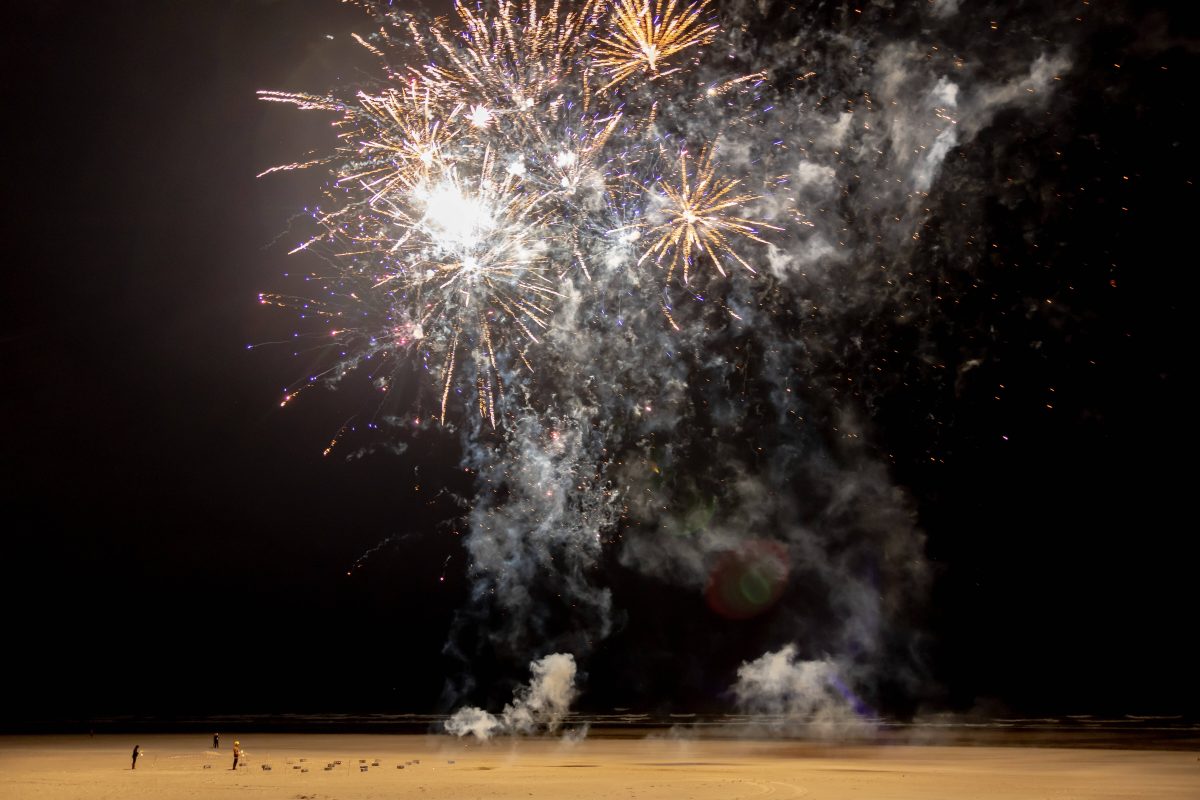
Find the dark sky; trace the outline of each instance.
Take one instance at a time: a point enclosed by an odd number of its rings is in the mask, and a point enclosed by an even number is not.
[[[255,173],[329,141],[322,119],[255,101],[256,89],[324,89],[350,67],[344,34],[363,27],[361,12],[332,0],[72,3],[49,0],[8,10],[3,32],[5,174],[2,363],[3,602],[9,624],[3,720],[116,713],[436,710],[450,663],[440,653],[453,614],[467,596],[457,510],[437,489],[469,493],[472,485],[455,466],[456,439],[432,433],[405,453],[322,458],[321,449],[361,401],[362,386],[311,395],[281,411],[280,390],[305,372],[286,347],[245,348],[289,335],[290,320],[256,302],[295,264],[274,241],[319,187],[319,175],[256,180]],[[949,305],[934,338],[950,352],[964,329],[994,331],[993,359],[965,386],[890,392],[873,407],[874,442],[915,502],[933,570],[932,600],[924,620],[928,680],[919,697],[893,700],[897,709],[975,707],[1036,713],[1198,713],[1194,635],[1197,601],[1192,504],[1195,445],[1187,383],[1191,364],[1196,139],[1183,123],[1196,76],[1195,21],[1129,2],[1098,13],[1076,37],[1078,70],[1044,121],[1019,136],[981,136],[962,168],[993,182],[996,198],[982,224],[998,253],[978,271],[997,303]],[[713,629],[728,628],[695,593],[642,580],[612,564],[609,584],[628,621],[593,657],[584,708],[719,709],[737,664],[755,652],[714,652],[705,643]],[[1004,203],[1004,167],[1032,164],[1040,200],[1031,206]],[[1044,296],[1060,299],[1061,315],[999,313]],[[652,642],[659,647],[649,665],[631,657]],[[1033,227],[1051,255],[1018,233]],[[1011,387],[993,402],[993,383]]]

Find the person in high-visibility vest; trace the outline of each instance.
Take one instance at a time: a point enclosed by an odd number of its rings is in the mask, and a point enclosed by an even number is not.
[[[233,764],[232,769],[236,770],[239,760],[241,754],[240,743],[238,740],[233,743]]]

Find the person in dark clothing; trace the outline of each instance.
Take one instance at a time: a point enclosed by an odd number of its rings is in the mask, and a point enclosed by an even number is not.
[[[219,735],[215,732],[213,735],[213,749],[219,749]]]
[[[232,769],[236,770],[239,760],[241,753],[240,742],[236,741],[233,744],[233,764]]]
[[[132,752],[132,762],[131,769],[136,769],[136,763],[138,758],[140,754],[140,745],[135,745]]]

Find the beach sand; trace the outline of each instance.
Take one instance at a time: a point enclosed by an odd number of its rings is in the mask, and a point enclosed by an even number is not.
[[[593,737],[573,744],[557,740],[501,739],[484,743],[441,736],[348,734],[222,734],[222,750],[211,750],[211,734],[60,736],[0,736],[0,798],[7,800],[89,798],[181,800],[185,798],[283,798],[287,800],[534,798],[569,800],[620,798],[687,800],[775,797],[820,799],[1035,798],[1147,798],[1191,800],[1200,797],[1200,760],[1193,750],[1078,749],[1058,747],[903,745],[836,745],[795,741]],[[230,744],[240,738],[248,767],[232,772]],[[130,753],[136,743],[144,751],[135,771],[130,771]]]

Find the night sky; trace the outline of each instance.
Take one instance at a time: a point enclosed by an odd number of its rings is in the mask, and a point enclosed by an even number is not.
[[[290,337],[294,319],[257,301],[304,267],[289,221],[319,193],[320,174],[254,175],[331,143],[327,117],[258,102],[257,89],[320,91],[352,80],[363,61],[346,37],[369,26],[361,10],[329,0],[74,3],[46,0],[8,10],[1,34],[6,114],[3,313],[0,322],[4,579],[8,689],[0,703],[0,722],[137,714],[450,711],[464,700],[496,707],[526,675],[516,658],[485,657],[469,671],[476,686],[466,698],[446,695],[465,667],[442,649],[469,592],[463,498],[474,492],[457,434],[431,428],[391,453],[386,433],[360,431],[326,457],[329,438],[368,401],[365,378],[278,407],[282,390],[314,367],[288,345],[254,346]],[[810,27],[870,40],[925,39],[984,62],[1039,36],[1072,62],[1045,108],[1002,111],[951,156],[930,190],[923,239],[903,252],[919,311],[898,322],[853,309],[827,317],[829,342],[805,366],[828,406],[845,404],[861,421],[865,451],[912,504],[929,569],[927,587],[891,638],[910,644],[904,680],[884,680],[875,701],[882,713],[1199,714],[1193,505],[1194,428],[1186,384],[1191,371],[1196,159],[1190,116],[1200,47],[1194,15],[1154,3],[1090,2],[964,3],[934,38],[905,3],[778,5],[749,15],[747,36],[767,51]],[[768,612],[746,621],[716,614],[702,591],[629,568],[612,540],[592,579],[612,589],[614,631],[581,661],[582,710],[726,711],[737,665],[783,644],[778,632],[813,599],[797,584]],[[895,347],[844,347],[858,337]],[[779,328],[804,336],[800,318]]]

